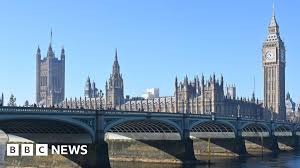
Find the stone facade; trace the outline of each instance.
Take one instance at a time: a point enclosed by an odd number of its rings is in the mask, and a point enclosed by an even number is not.
[[[284,43],[281,39],[279,31],[279,27],[276,20],[275,15],[274,8],[273,10],[273,15],[270,23],[268,29],[268,36],[264,43],[263,42],[262,54],[264,82],[264,106],[266,109],[275,113],[274,116],[276,119],[285,120],[286,118],[285,95],[285,65],[286,61],[285,54],[285,47]]]
[[[299,104],[296,104],[291,97],[289,93],[287,93],[285,101],[286,105],[286,110],[287,120],[292,121],[300,121],[300,108]]]
[[[183,113],[202,114],[210,114],[213,112],[219,115],[234,116],[238,115],[251,118],[257,117],[262,119],[264,110],[261,103],[254,99],[238,98],[232,98],[224,95],[223,76],[220,80],[216,80],[215,74],[206,81],[205,81],[203,75],[200,84],[198,76],[191,81],[188,80],[188,77],[185,77],[183,81],[178,83],[177,78],[175,80],[175,91],[174,96],[162,97],[152,99],[136,100],[129,100],[124,103],[121,107],[117,107],[117,109],[127,110],[132,111],[140,111],[163,112]]]
[[[255,118],[272,118],[282,120],[286,120],[285,83],[285,47],[283,42],[280,37],[279,31],[279,27],[276,21],[274,12],[269,25],[269,36],[263,44],[262,53],[262,59],[264,74],[264,101],[258,101],[255,97],[254,92],[251,98],[238,98],[236,95],[236,86],[231,86],[224,88],[224,82],[223,75],[217,80],[215,74],[211,75],[207,81],[202,74],[201,81],[197,75],[190,81],[186,75],[182,82],[178,82],[177,76],[174,83],[174,95],[170,96],[144,99],[145,98],[124,99],[124,90],[123,81],[118,60],[117,50],[115,54],[115,59],[112,68],[112,73],[105,87],[106,94],[104,99],[100,98],[87,99],[78,101],[76,99],[76,108],[79,103],[81,108],[93,108],[97,109],[101,108],[134,111],[164,112],[202,114],[209,114],[214,113],[218,115],[231,116],[237,116]],[[90,81],[86,83],[85,95],[89,95],[91,90]],[[64,106],[73,107],[75,102],[65,100]],[[100,106],[100,104],[105,106]]]
[[[109,78],[108,82],[106,81],[105,89],[106,91],[106,101],[105,101],[107,109],[108,108],[114,109],[118,106],[119,106],[124,103],[124,90],[122,74],[120,72],[120,66],[119,66],[117,50],[115,52],[115,59],[112,68],[112,73]]]
[[[41,106],[52,106],[61,102],[64,100],[65,92],[65,51],[63,47],[61,50],[61,55],[60,60],[56,58],[52,48],[52,41],[53,40],[51,40],[48,49],[47,54],[45,58],[41,59],[41,51],[39,47],[38,47],[36,55],[36,103]],[[51,33],[51,39],[52,39],[52,31]]]
[[[227,97],[235,99],[236,97],[236,86],[234,85],[228,85],[230,86],[226,86],[226,95]]]
[[[4,94],[2,93],[0,101],[0,106],[4,106]]]
[[[238,116],[247,118],[263,118],[265,114],[262,103],[255,99],[254,94],[251,99],[247,98],[240,98],[234,96],[227,96],[224,92],[224,80],[222,75],[220,79],[216,79],[215,75],[210,76],[207,81],[202,74],[200,81],[198,76],[191,80],[186,76],[182,82],[178,82],[177,76],[175,79],[174,86],[174,95],[149,99],[139,98],[124,99],[124,95],[123,80],[120,71],[116,53],[114,64],[113,62],[113,73],[110,75],[109,82],[106,86],[106,94],[105,98],[84,96],[86,98],[72,99],[66,100],[59,106],[70,108],[106,109],[112,109],[130,111],[138,111],[161,112],[181,113],[202,114],[207,114],[216,113],[217,115],[232,116]],[[88,78],[85,89],[87,91],[91,89],[90,80]],[[90,92],[84,92],[87,94]],[[122,101],[115,101],[120,100]]]
[[[86,82],[84,92],[84,96],[88,98],[92,98],[99,97],[99,92],[97,88],[96,89],[96,85],[94,81],[91,83],[89,76]]]

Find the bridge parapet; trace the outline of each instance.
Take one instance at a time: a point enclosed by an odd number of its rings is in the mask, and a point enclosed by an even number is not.
[[[74,109],[56,108],[45,108],[27,107],[16,107],[2,106],[4,107],[0,107],[0,113],[21,113],[19,114],[26,113],[69,113],[86,114],[95,114],[95,110],[85,109]]]

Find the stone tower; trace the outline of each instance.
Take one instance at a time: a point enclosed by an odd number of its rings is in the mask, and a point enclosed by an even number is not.
[[[285,54],[285,48],[284,43],[281,39],[279,31],[279,27],[276,20],[274,6],[273,8],[273,14],[268,29],[268,36],[263,44],[262,53],[263,68],[264,82],[264,107],[268,110],[273,112],[277,115],[273,116],[274,117],[281,120],[286,120],[285,93],[285,65],[286,61]]]
[[[45,58],[41,59],[41,51],[39,47],[38,46],[36,57],[36,102],[38,105],[49,106],[55,105],[63,101],[64,100],[65,92],[65,51],[63,47],[61,51],[61,57],[59,61],[59,59],[55,57],[55,54],[52,48],[52,30],[51,32],[50,43],[48,49],[47,54]]]
[[[4,94],[2,93],[0,101],[0,106],[4,106]]]
[[[86,82],[84,92],[84,96],[90,98],[91,96],[91,85],[90,78],[88,77]]]
[[[112,68],[112,74],[111,74],[109,79],[107,83],[106,81],[106,87],[105,85],[106,91],[106,107],[109,108],[117,108],[124,103],[124,90],[122,74],[120,72],[120,67],[118,61],[117,49],[116,48],[115,55],[115,59]]]
[[[91,83],[90,77],[88,77],[86,82],[85,85],[84,92],[84,96],[88,98],[95,98],[99,96],[99,93],[97,87],[96,89],[96,85],[94,81]]]

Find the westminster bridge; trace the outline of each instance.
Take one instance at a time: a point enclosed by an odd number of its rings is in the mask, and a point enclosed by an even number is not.
[[[118,111],[110,110],[74,109],[50,108],[24,107],[0,107],[0,129],[8,135],[20,137],[30,140],[36,143],[61,144],[89,144],[89,151],[86,157],[87,162],[78,163],[82,166],[87,167],[110,167],[109,159],[115,159],[122,158],[126,160],[145,161],[153,161],[157,160],[187,163],[191,163],[196,161],[195,153],[200,152],[206,152],[206,145],[209,144],[209,148],[216,146],[234,154],[241,155],[246,154],[256,145],[263,151],[267,151],[276,152],[280,150],[279,143],[292,148],[298,147],[300,132],[300,124],[280,121],[274,121],[258,120],[245,117],[219,116],[213,113],[209,115],[157,112]],[[246,143],[256,144],[250,147]]]

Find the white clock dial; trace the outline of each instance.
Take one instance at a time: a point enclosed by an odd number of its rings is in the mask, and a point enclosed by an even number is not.
[[[272,60],[274,57],[273,53],[270,51],[268,51],[265,56],[266,58],[266,60]]]

